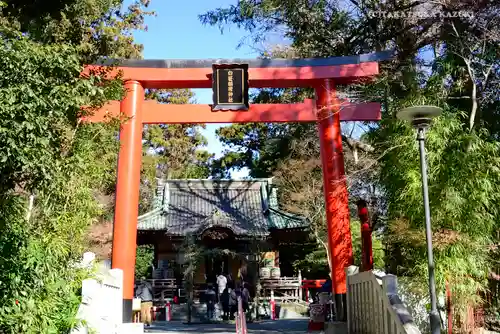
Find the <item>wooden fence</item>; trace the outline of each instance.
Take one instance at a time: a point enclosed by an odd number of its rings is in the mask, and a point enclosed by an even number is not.
[[[397,295],[397,281],[395,275],[387,275],[382,278],[382,287],[376,276],[371,271],[367,271],[347,276],[347,300],[348,334],[355,334],[361,333],[366,334],[420,334],[419,330],[413,322],[413,319]]]

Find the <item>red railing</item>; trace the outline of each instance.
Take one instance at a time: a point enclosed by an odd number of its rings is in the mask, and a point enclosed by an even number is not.
[[[313,280],[309,280],[305,279],[303,281],[302,279],[302,284],[301,288],[304,289],[321,288],[321,287],[326,281],[326,279]]]
[[[306,280],[302,280],[301,289],[304,290],[304,297],[307,302],[309,298],[309,289],[319,289],[326,281],[325,279],[315,280],[310,280],[304,279]]]

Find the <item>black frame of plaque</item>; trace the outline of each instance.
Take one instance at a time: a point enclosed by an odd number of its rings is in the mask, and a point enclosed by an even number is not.
[[[212,67],[213,72],[212,77],[213,102],[212,109],[214,111],[245,111],[249,110],[249,91],[248,68],[248,64],[213,64]],[[241,92],[242,100],[241,102],[231,102],[225,101],[221,102],[219,92],[220,94],[221,88],[219,74],[219,70],[228,70],[233,69],[242,72]],[[229,89],[226,86],[225,89]]]

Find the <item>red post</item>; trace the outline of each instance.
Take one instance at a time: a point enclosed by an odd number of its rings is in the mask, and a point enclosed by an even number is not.
[[[165,308],[165,314],[166,312],[165,318],[166,316],[166,321],[171,321],[172,317],[172,306],[170,302],[171,301],[168,301]]]
[[[448,334],[452,334],[453,332],[453,313],[452,298],[451,289],[449,285],[448,281],[446,281],[446,298],[447,318],[447,332]]]
[[[373,263],[372,236],[372,228],[370,223],[369,214],[366,202],[362,200],[357,201],[358,215],[360,219],[361,227],[361,238],[362,248],[361,252],[362,258],[362,271],[368,271],[373,270]]]
[[[141,114],[144,97],[144,89],[138,81],[127,81],[125,84],[126,94],[120,105],[121,112],[128,118],[121,126],[120,133],[120,144],[118,164],[116,194],[116,200],[113,233],[112,256],[112,268],[118,268],[123,270],[123,322],[132,322],[132,302],[134,295],[134,272],[136,253],[137,223],[139,198],[139,189],[142,152],[142,123]]]
[[[271,314],[271,320],[276,320],[276,304],[275,300],[271,300],[270,302]]]
[[[276,303],[274,297],[274,292],[275,291],[271,290],[270,302],[271,320],[276,320]]]
[[[352,264],[352,245],[349,221],[348,195],[345,177],[340,122],[340,105],[336,97],[334,84],[329,78],[316,87],[316,102],[323,174],[329,249],[332,273],[332,288],[335,298],[337,320],[342,321],[346,320],[346,277],[345,268]]]

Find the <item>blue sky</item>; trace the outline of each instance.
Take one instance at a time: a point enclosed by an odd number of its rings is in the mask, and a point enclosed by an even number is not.
[[[176,1],[152,0],[150,9],[156,11],[156,16],[147,18],[146,23],[149,29],[145,32],[136,32],[134,36],[137,42],[144,45],[144,59],[192,59],[215,58],[253,58],[257,57],[257,51],[247,45],[237,48],[239,43],[248,33],[233,27],[225,28],[223,35],[217,27],[205,26],[198,20],[198,15],[218,7],[225,7],[231,4],[235,4],[237,0],[192,0]],[[208,151],[219,156],[223,149],[222,145],[215,136],[215,129],[221,126],[221,124],[209,124],[204,132],[208,140]],[[206,104],[211,103],[211,89],[196,89],[195,96],[197,103]],[[243,173],[234,173],[233,177],[247,176],[244,170]]]

